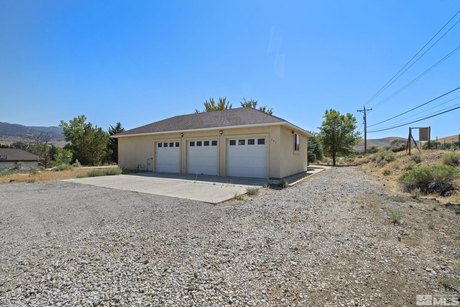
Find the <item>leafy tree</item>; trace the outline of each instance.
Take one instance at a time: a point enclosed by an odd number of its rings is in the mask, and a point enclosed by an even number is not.
[[[56,163],[56,165],[65,164],[71,164],[73,155],[70,149],[62,148],[56,148],[56,152],[54,156],[54,159]]]
[[[232,107],[232,106],[228,100],[224,97],[219,99],[217,104],[213,98],[211,98],[203,103],[204,107],[205,108],[203,112],[208,112],[225,110],[233,108]],[[196,109],[195,110],[196,113],[200,113],[200,111]]]
[[[257,109],[257,107],[258,101],[253,99],[247,100],[244,97],[242,102],[240,102],[240,103],[242,107],[247,107],[255,109]],[[266,106],[261,106],[263,107],[259,107],[258,110],[264,113],[271,115],[273,114],[273,109]]]
[[[118,139],[116,138],[109,138],[108,146],[108,150],[109,160],[113,162],[118,163]],[[112,136],[121,132],[125,131],[120,122],[117,122],[114,127],[112,126],[111,125],[108,131],[109,135]]]
[[[343,115],[335,110],[331,109],[325,111],[324,119],[318,136],[321,143],[326,154],[332,157],[334,167],[336,164],[336,159],[337,155],[346,155],[353,152],[353,147],[360,139],[358,130],[356,131],[357,126],[355,117],[350,113]]]
[[[107,152],[109,137],[107,133],[100,128],[89,123],[86,123],[86,118],[83,114],[76,117],[68,122],[61,121],[60,125],[63,129],[66,141],[70,143],[65,146],[66,149],[70,149],[73,155],[73,160],[77,159],[84,165],[98,165],[102,163],[107,156]]]
[[[44,133],[40,133],[32,136],[33,141],[26,146],[26,150],[35,154],[39,156],[40,162],[43,167],[47,168],[52,159],[55,149],[54,145],[48,143],[51,139],[50,135]]]
[[[318,160],[322,160],[323,158],[323,149],[321,144],[316,135],[315,135],[308,137],[308,145],[307,156],[308,162],[312,163]]]

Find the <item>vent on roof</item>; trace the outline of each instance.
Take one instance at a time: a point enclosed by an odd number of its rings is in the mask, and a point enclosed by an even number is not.
[[[5,153],[4,155],[0,155],[0,160],[7,160],[7,156]]]

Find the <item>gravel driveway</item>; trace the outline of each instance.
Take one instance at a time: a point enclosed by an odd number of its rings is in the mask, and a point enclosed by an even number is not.
[[[414,305],[416,294],[457,295],[460,272],[460,214],[428,202],[418,202],[406,196],[392,194],[381,182],[355,168],[333,168],[290,188],[283,190],[265,190],[258,196],[241,201],[228,202],[217,206],[198,202],[62,182],[0,185],[0,305],[81,305],[94,306],[125,305],[259,305],[344,306],[391,306]],[[389,215],[401,217],[401,224],[392,224]]]

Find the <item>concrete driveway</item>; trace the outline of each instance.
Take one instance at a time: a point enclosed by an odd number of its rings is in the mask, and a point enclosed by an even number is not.
[[[69,179],[64,181],[101,187],[152,194],[180,198],[194,200],[216,204],[233,198],[237,194],[245,194],[248,187],[261,187],[266,183],[262,180],[253,179],[225,178],[209,176],[200,176],[199,180],[190,176],[183,176],[175,177],[166,175],[162,176],[144,173],[142,174],[93,177],[74,179]]]

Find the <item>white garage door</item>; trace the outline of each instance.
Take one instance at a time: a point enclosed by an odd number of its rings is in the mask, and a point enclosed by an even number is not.
[[[236,139],[229,139],[227,145],[227,176],[249,177],[260,178],[265,178],[267,174],[267,147],[265,138],[240,138]]]
[[[187,142],[187,172],[190,174],[195,174],[218,175],[218,140],[194,140]]]
[[[180,143],[176,141],[169,141],[167,142],[160,142],[156,143],[155,166],[155,171],[161,173],[180,173]]]

